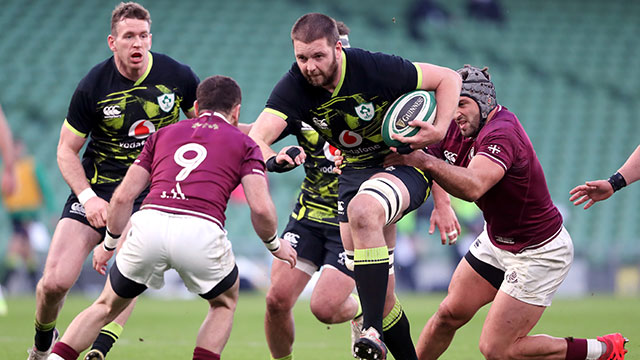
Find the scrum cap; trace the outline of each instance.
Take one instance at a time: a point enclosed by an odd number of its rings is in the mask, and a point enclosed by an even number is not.
[[[465,64],[463,68],[457,70],[463,81],[460,96],[466,96],[474,99],[479,106],[482,122],[486,121],[488,115],[497,105],[495,89],[494,84],[491,82],[491,78],[487,66],[481,69],[467,64]]]

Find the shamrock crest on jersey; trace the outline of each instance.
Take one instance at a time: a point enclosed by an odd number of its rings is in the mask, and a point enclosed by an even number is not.
[[[157,101],[160,107],[164,112],[168,112],[173,108],[175,101],[175,94],[173,93],[166,93],[157,97]]]
[[[375,112],[374,106],[372,102],[367,102],[369,103],[365,103],[358,105],[355,109],[356,113],[360,119],[364,120],[365,121],[369,121],[373,119]]]

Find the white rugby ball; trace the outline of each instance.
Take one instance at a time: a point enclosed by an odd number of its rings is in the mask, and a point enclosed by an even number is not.
[[[385,114],[383,119],[382,128],[382,136],[385,143],[389,146],[397,147],[403,145],[403,143],[390,137],[393,133],[401,136],[410,137],[418,133],[419,129],[413,126],[407,125],[411,120],[418,120],[433,123],[435,119],[436,109],[436,105],[435,96],[430,92],[423,90],[416,90],[407,93],[401,96],[393,102]]]

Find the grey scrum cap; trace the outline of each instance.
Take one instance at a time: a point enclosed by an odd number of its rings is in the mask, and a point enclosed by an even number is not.
[[[483,122],[486,121],[488,115],[497,105],[495,89],[494,84],[493,85],[487,66],[481,69],[467,64],[465,64],[463,68],[457,70],[463,81],[460,96],[466,96],[474,99],[479,106],[482,119]]]

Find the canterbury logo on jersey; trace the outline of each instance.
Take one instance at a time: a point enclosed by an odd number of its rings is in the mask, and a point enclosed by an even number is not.
[[[83,217],[86,216],[84,207],[79,202],[75,202],[71,204],[70,213],[71,213],[83,216]]]
[[[455,164],[457,158],[457,154],[453,152],[446,150],[444,150],[444,155],[446,159],[447,162],[451,164]]]
[[[326,119],[321,119],[316,117],[312,117],[314,118],[312,119],[315,125],[319,128],[324,130],[329,128],[329,126]]]
[[[107,106],[103,108],[103,112],[105,119],[108,119],[120,117],[122,112],[120,106],[118,105],[110,105],[112,106]]]
[[[298,244],[298,240],[300,236],[297,234],[292,232],[288,232],[283,235],[283,239],[289,242],[291,246],[295,248]]]

